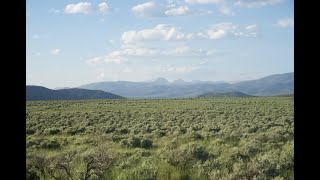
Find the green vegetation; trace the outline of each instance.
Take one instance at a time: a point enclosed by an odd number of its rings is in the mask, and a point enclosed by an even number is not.
[[[294,124],[293,97],[253,97],[249,98],[178,99],[164,100],[101,100],[79,101],[27,101],[27,179],[81,179],[85,180],[102,179],[114,179],[147,180],[157,179],[161,180],[200,179],[206,180],[227,179],[233,180],[250,179],[293,179],[294,151]]]

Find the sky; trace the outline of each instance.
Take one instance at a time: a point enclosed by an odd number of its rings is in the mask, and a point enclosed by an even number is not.
[[[89,83],[105,81],[146,81],[162,77],[170,81],[181,79],[188,81],[196,80],[211,81],[224,81],[233,82],[260,78],[268,75],[285,73],[294,71],[294,0],[288,0],[157,0],[152,1],[138,0],[48,0],[44,1],[34,0],[26,0],[26,77],[27,85],[38,85],[50,88],[65,87],[75,87]]]

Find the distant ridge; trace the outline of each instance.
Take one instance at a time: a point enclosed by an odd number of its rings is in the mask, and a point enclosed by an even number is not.
[[[170,83],[165,78],[159,78],[152,81],[142,82],[118,81],[100,82],[83,85],[78,88],[97,90],[101,90],[112,93],[118,94],[118,95],[130,98],[188,98],[197,97],[205,93],[212,92],[219,93],[236,91],[255,96],[273,96],[285,94],[292,94],[294,91],[294,73],[290,72],[292,73],[276,74],[264,77],[259,79],[239,82],[235,83],[220,82],[202,81],[197,81],[187,82],[181,79],[176,80]]]
[[[125,99],[124,97],[114,94],[107,92],[106,92],[99,90],[91,90],[75,88],[66,89],[54,90],[50,89],[40,86],[26,86],[26,99],[27,101],[38,100],[78,100],[99,99]]]
[[[203,94],[197,97],[201,98],[205,98],[218,97],[255,97],[244,93],[235,91],[230,91],[232,92],[227,92],[217,93],[211,92]]]

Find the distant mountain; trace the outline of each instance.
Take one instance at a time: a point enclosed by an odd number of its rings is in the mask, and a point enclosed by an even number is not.
[[[178,80],[175,80],[170,84],[175,85],[185,85],[190,83],[189,81],[189,83],[181,79],[176,79]]]
[[[255,97],[244,93],[235,91],[230,91],[232,92],[227,92],[217,93],[211,92],[203,94],[197,97],[201,98],[205,98],[218,97]]]
[[[152,81],[150,81],[150,82],[155,85],[167,85],[171,83],[167,80],[168,79],[162,78],[161,77],[156,79]]]
[[[170,83],[164,78],[160,78],[153,81],[143,82],[115,81],[117,82],[101,82],[88,84],[78,87],[80,88],[94,90],[101,90],[119,95],[130,98],[182,98],[197,97],[205,93],[212,92],[218,93],[236,91],[255,96],[272,96],[284,94],[292,94],[294,91],[294,73],[277,74],[265,77],[260,79],[247,81],[243,81],[235,83],[220,82],[200,81],[196,81],[188,82],[181,80],[183,79],[176,80]]]
[[[272,96],[284,94],[292,94],[294,91],[294,73],[287,73],[283,74],[277,74],[268,76],[260,79],[247,81],[244,81],[233,84],[233,89],[242,92],[253,95],[264,96]]]
[[[76,100],[97,99],[123,99],[125,98],[111,93],[110,93],[99,90],[90,90],[75,88],[56,90],[54,90],[39,86],[26,86],[26,100]]]

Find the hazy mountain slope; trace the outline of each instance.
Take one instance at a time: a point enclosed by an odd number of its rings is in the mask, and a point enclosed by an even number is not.
[[[216,93],[214,92],[206,93],[199,96],[197,97],[204,98],[219,97],[255,97],[241,92],[233,91],[231,92]]]
[[[283,74],[277,74],[265,77],[257,80],[245,81],[233,84],[233,89],[234,89],[241,92],[252,95],[265,96],[271,96],[285,94],[292,94],[294,90],[294,73],[287,73]]]
[[[186,82],[180,79],[169,83],[165,78],[159,78],[153,81],[145,82],[131,82],[127,81],[107,82],[102,82],[87,84],[79,87],[79,88],[95,90],[101,90],[109,92],[130,98],[173,98],[196,97],[202,94],[209,92],[213,92],[217,93],[221,92],[236,91],[242,92],[246,94],[260,96],[270,96],[284,94],[292,94],[294,89],[294,78],[293,73],[286,73],[284,74],[278,74],[265,77],[260,79],[240,82],[234,84],[226,83],[218,83],[207,81],[200,81]]]
[[[125,98],[114,94],[98,90],[91,90],[74,88],[68,89],[54,90],[39,86],[26,86],[26,100],[75,100],[96,99],[121,99]]]

